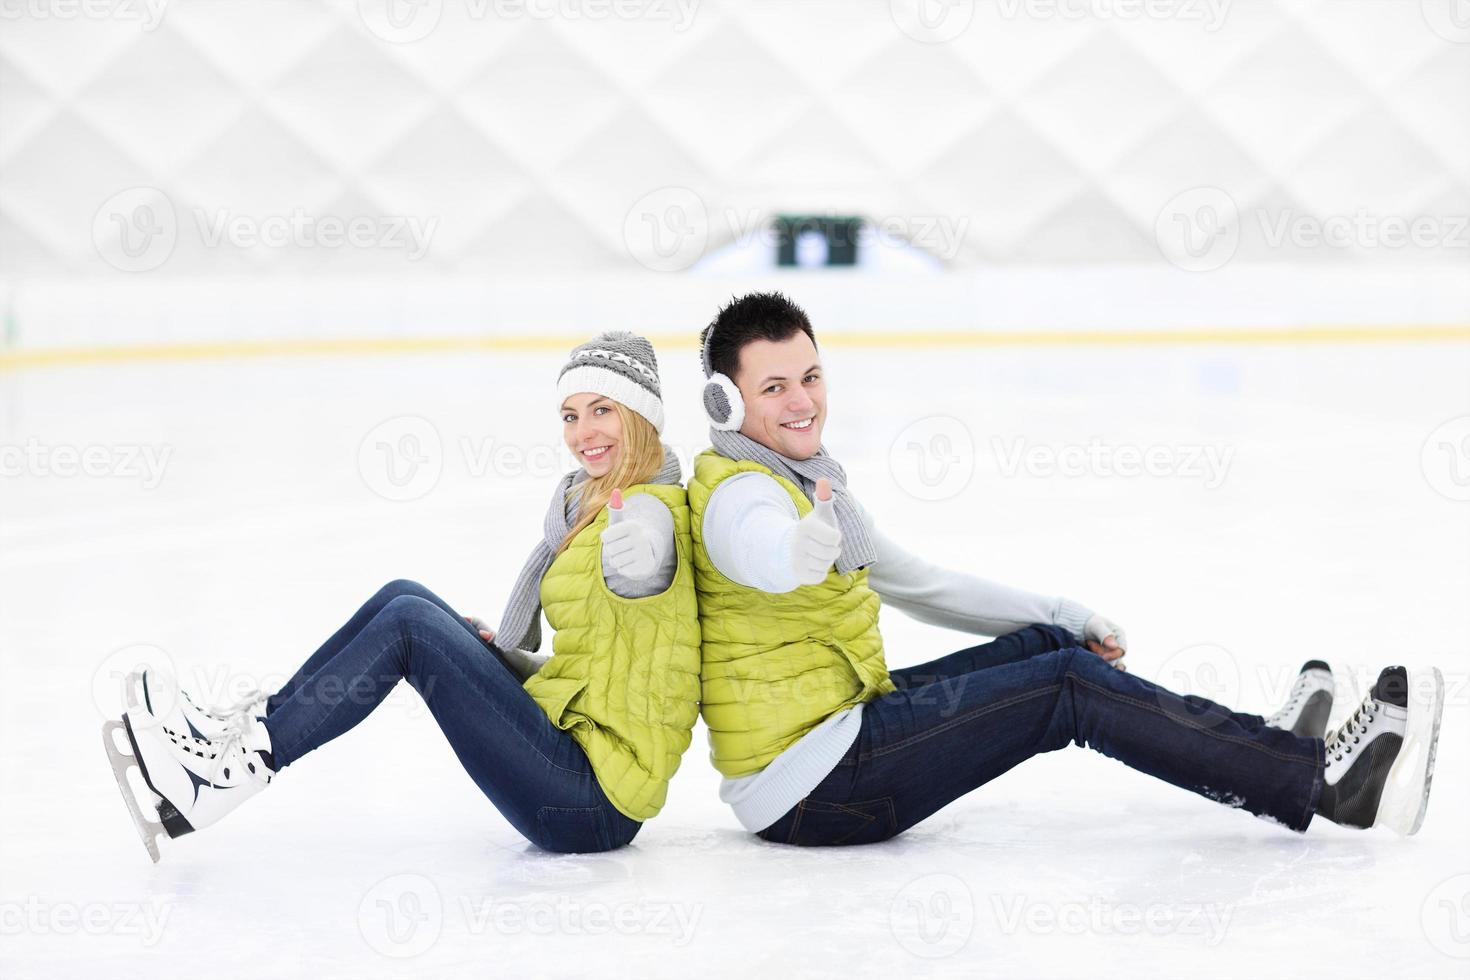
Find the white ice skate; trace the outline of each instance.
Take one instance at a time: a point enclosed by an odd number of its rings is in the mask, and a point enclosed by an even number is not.
[[[130,673],[125,686],[128,710],[142,709],[156,717],[168,717],[176,707],[181,710],[191,735],[209,739],[221,734],[244,718],[263,714],[268,695],[259,690],[253,690],[231,705],[223,707],[207,706],[197,701],[180,685],[176,676],[165,668],[150,667]]]
[[[1325,739],[1326,757],[1325,782],[1316,812],[1341,825],[1360,828],[1383,827],[1405,836],[1420,830],[1427,808],[1444,700],[1443,678],[1438,668],[1411,672],[1402,667],[1384,668],[1371,691],[1348,721]]]
[[[214,823],[272,782],[269,733],[257,719],[244,715],[211,740],[190,733],[181,710],[177,708],[163,720],[141,708],[127,711],[120,722],[103,723],[103,739],[119,788],[149,855],[155,863],[161,860],[157,842],[160,837],[176,838]],[[136,767],[147,790],[136,787],[129,778],[129,770]]]
[[[1295,735],[1325,738],[1334,698],[1334,682],[1330,666],[1321,660],[1309,660],[1303,666],[1285,704],[1266,720],[1266,725],[1292,731]]]

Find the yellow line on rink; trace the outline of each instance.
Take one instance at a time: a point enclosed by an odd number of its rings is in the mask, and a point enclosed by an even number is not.
[[[1175,330],[1094,330],[825,332],[819,340],[825,347],[899,349],[1047,346],[1103,346],[1126,347],[1186,345],[1336,344],[1470,341],[1470,325],[1409,325],[1397,326],[1186,328]],[[460,337],[364,338],[214,342],[0,350],[0,371],[82,365],[309,356],[366,355],[500,351],[563,351],[588,338],[586,333]],[[647,335],[657,348],[690,350],[697,345],[697,331]]]

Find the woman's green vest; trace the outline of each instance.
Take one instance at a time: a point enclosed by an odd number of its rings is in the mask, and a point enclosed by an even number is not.
[[[524,685],[558,728],[569,731],[585,751],[601,787],[615,807],[633,820],[646,820],[657,814],[665,802],[667,786],[691,740],[691,731],[698,712],[700,634],[690,554],[690,513],[683,488],[662,484],[644,484],[624,489],[624,496],[649,492],[672,510],[678,562],[673,582],[662,594],[640,598],[622,598],[609,590],[602,574],[600,534],[609,521],[606,507],[554,561],[541,580],[539,601],[554,632],[552,657]]]

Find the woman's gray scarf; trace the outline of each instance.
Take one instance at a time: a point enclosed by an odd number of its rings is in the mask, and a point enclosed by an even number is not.
[[[553,562],[561,543],[576,520],[581,496],[581,484],[587,480],[587,472],[581,467],[563,476],[556,486],[544,521],[543,538],[532,551],[517,579],[499,628],[494,637],[494,644],[501,649],[539,650],[541,641],[541,624],[539,595],[541,580]],[[681,470],[677,455],[665,444],[663,462],[658,472],[647,483],[680,485]]]
[[[713,446],[725,458],[757,462],[800,487],[809,498],[814,500],[816,479],[825,477],[831,482],[835,512],[842,535],[841,550],[836,564],[838,571],[844,574],[871,564],[876,560],[876,550],[859,515],[853,498],[846,487],[845,469],[821,447],[815,455],[805,460],[795,460],[778,453],[737,431],[720,430],[712,427],[709,431]]]

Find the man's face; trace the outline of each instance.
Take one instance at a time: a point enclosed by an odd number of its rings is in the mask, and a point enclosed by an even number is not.
[[[783,341],[756,340],[746,344],[739,351],[739,367],[734,380],[741,393],[745,407],[745,418],[740,433],[789,458],[800,460],[813,456],[821,446],[821,436],[826,414],[826,394],[824,378],[816,347],[803,331]]]

